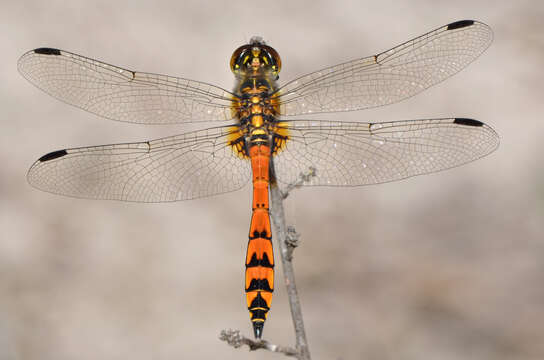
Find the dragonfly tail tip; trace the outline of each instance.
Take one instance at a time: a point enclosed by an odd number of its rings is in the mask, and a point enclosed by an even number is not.
[[[264,325],[264,322],[253,322],[254,335],[256,339],[261,339],[262,334]]]

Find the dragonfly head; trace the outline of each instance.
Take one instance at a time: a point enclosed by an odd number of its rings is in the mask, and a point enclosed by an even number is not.
[[[249,43],[240,47],[234,51],[230,61],[230,65],[232,72],[236,75],[241,77],[250,75],[263,73],[267,75],[271,75],[274,79],[278,79],[278,74],[281,69],[281,60],[276,50],[266,44],[261,37],[252,37]]]

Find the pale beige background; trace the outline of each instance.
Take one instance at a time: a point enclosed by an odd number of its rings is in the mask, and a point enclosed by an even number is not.
[[[544,7],[542,1],[309,1],[175,1],[142,3],[134,1],[3,1],[0,6],[1,71],[0,94],[0,359],[280,359],[280,355],[235,350],[216,339],[221,329],[232,327],[251,334],[242,288],[243,265],[250,211],[250,187],[232,194],[195,201],[153,205],[70,199],[37,191],[26,184],[25,173],[32,162],[46,152],[65,147],[143,140],[186,131],[181,126],[149,127],[111,122],[63,104],[34,88],[17,73],[16,61],[23,52],[41,46],[58,47],[132,69],[189,77],[229,88],[233,82],[227,64],[233,49],[258,33],[280,52],[284,64],[282,80],[329,65],[378,52],[451,21],[469,18],[485,21],[495,30],[495,40],[490,49],[464,72],[412,99],[389,107],[350,114],[331,114],[324,118],[370,121],[449,116],[472,117],[492,125],[501,136],[501,146],[494,154],[469,165],[445,172],[384,185],[349,189],[305,189],[297,192],[287,207],[304,241],[296,253],[296,270],[311,349],[315,359],[544,359],[544,201],[543,128]],[[292,327],[282,280],[278,280],[272,309],[263,334],[274,343],[292,345]]]

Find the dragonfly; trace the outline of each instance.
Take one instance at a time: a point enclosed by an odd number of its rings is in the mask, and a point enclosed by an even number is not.
[[[498,148],[499,137],[491,127],[475,119],[454,117],[378,122],[300,119],[301,115],[359,110],[391,104],[409,98],[457,73],[478,57],[492,43],[492,30],[484,23],[472,20],[461,20],[441,27],[380,53],[321,69],[279,85],[279,75],[282,65],[278,52],[257,36],[235,50],[229,62],[236,82],[232,91],[210,84],[178,77],[133,71],[56,48],[38,48],[25,53],[18,62],[18,70],[31,83],[57,99],[107,119],[142,124],[183,124],[202,121],[218,121],[216,126],[149,141],[71,148],[54,151],[39,158],[30,168],[27,177],[30,184],[41,190],[73,197],[141,202],[167,202],[200,198],[235,191],[252,181],[253,193],[249,237],[245,261],[245,294],[255,337],[259,339],[271,305],[274,282],[274,262],[269,205],[269,189],[276,184],[292,184],[310,168],[313,174],[304,185],[315,186],[357,186],[389,182],[452,168],[483,157]]]

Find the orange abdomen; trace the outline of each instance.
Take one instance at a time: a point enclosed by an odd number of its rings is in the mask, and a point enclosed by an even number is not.
[[[253,144],[249,150],[253,174],[253,198],[252,215],[249,234],[249,239],[246,257],[246,271],[245,288],[248,307],[256,338],[261,338],[263,326],[270,307],[274,283],[274,262],[269,211],[269,178],[270,146],[262,144]]]

